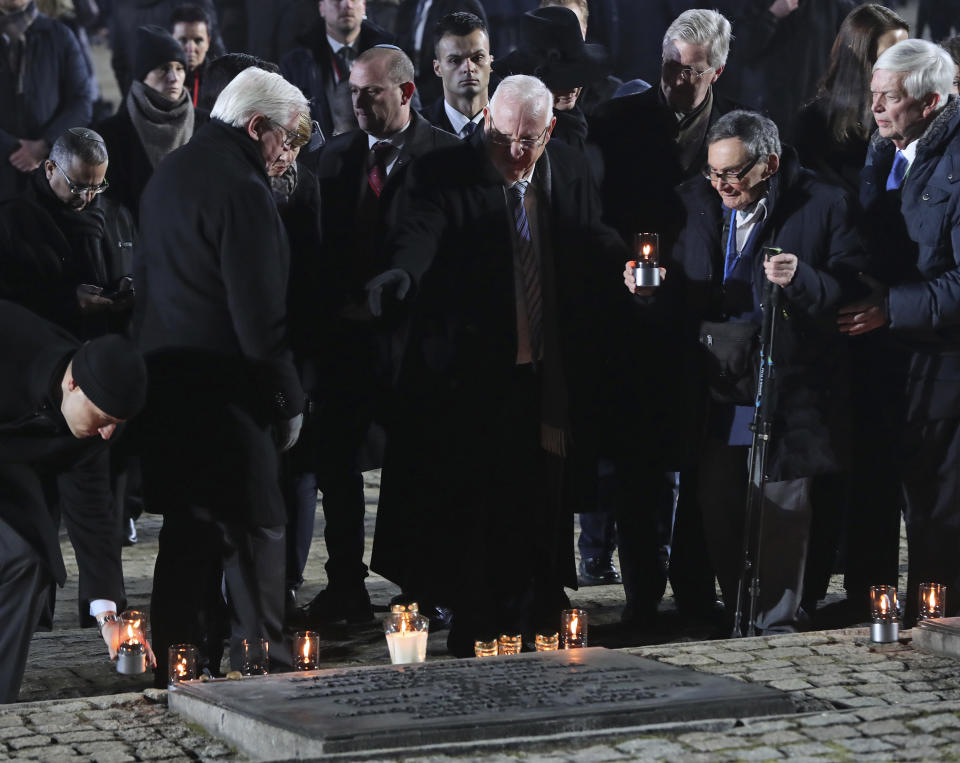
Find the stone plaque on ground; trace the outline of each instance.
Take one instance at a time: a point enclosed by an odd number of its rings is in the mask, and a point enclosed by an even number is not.
[[[370,752],[413,752],[412,748],[455,747],[483,741],[565,734],[602,729],[633,728],[655,723],[775,714],[796,711],[789,695],[766,687],[681,668],[600,647],[479,659],[439,661],[413,665],[324,670],[202,683],[194,681],[170,692],[169,706],[258,759],[276,759]]]
[[[919,622],[912,632],[914,645],[925,651],[949,657],[960,658],[960,617],[953,617],[928,620]]]

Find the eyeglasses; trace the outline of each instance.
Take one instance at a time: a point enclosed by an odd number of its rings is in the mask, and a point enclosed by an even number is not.
[[[677,61],[663,59],[663,66],[668,75],[674,78],[678,77],[684,82],[699,82],[703,76],[709,72],[714,70],[714,67],[709,67],[704,70],[697,70],[689,66],[683,67]]]
[[[737,185],[741,183],[743,179],[753,168],[757,164],[761,157],[757,155],[745,166],[740,170],[736,172],[731,171],[717,172],[708,165],[704,165],[702,172],[703,177],[712,182],[721,182],[733,185]]]
[[[544,143],[546,134],[549,124],[545,126],[542,132],[535,138],[523,138],[515,139],[501,132],[497,129],[491,111],[490,120],[492,129],[488,133],[488,137],[491,143],[500,146],[510,146],[515,142],[520,144],[523,149],[529,151],[539,147]]]
[[[56,162],[52,162],[61,174],[67,183],[70,191],[74,196],[81,197],[90,194],[96,195],[105,191],[109,186],[108,180],[104,179],[98,186],[81,186],[73,182],[60,166]]]
[[[301,113],[299,117],[299,121],[297,129],[293,131],[289,130],[283,125],[268,117],[267,118],[272,125],[282,131],[284,135],[284,139],[282,143],[284,149],[291,150],[300,148],[311,142],[314,136],[322,136],[322,131],[317,121],[311,119],[305,114]]]

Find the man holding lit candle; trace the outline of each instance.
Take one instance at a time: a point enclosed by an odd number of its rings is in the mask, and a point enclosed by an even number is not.
[[[572,553],[572,514],[564,510],[561,486],[574,449],[589,442],[591,376],[603,363],[601,338],[613,335],[604,321],[628,302],[602,278],[612,258],[629,256],[627,245],[599,221],[599,205],[583,155],[550,140],[554,125],[552,93],[538,79],[520,74],[503,80],[485,111],[484,129],[457,145],[428,154],[410,167],[411,209],[392,241],[392,269],[408,277],[414,295],[411,331],[400,382],[403,404],[388,440],[371,568],[410,590],[429,592],[432,600],[451,602],[455,613],[447,646],[458,656],[474,656],[474,641],[523,632],[532,644],[535,631],[555,631],[566,599],[562,587],[577,585]]]
[[[860,197],[866,212],[872,254],[887,264],[888,284],[876,284],[870,297],[840,310],[839,329],[854,336],[884,328],[908,351],[905,423],[899,446],[909,555],[909,572],[905,625],[910,626],[917,617],[919,583],[936,581],[960,591],[960,482],[956,479],[960,430],[960,258],[960,109],[957,95],[950,95],[955,72],[953,61],[944,49],[923,40],[905,40],[887,49],[876,61],[871,82],[872,110],[877,125],[863,170]],[[960,615],[960,597],[948,598],[946,616]]]
[[[776,125],[753,112],[735,111],[722,116],[707,133],[708,153],[702,176],[680,187],[687,222],[673,248],[669,276],[655,298],[684,325],[691,340],[685,349],[698,373],[688,377],[697,388],[691,398],[704,400],[704,410],[690,432],[706,431],[698,454],[699,494],[710,553],[729,613],[733,613],[743,561],[743,527],[757,353],[751,350],[733,358],[720,351],[738,341],[749,343],[758,331],[767,281],[782,289],[782,315],[778,316],[775,355],[774,419],[767,471],[759,568],[760,594],[757,625],[760,632],[790,632],[802,625],[801,597],[811,513],[810,487],[813,476],[833,472],[842,467],[846,446],[843,410],[847,402],[843,344],[824,322],[853,287],[865,263],[845,192],[824,184],[800,166],[793,150],[781,146]],[[631,268],[623,273],[629,290],[636,290]],[[767,259],[760,252],[770,245],[782,249]]]
[[[52,584],[64,585],[66,574],[60,550],[57,518],[47,505],[45,486],[53,479],[59,491],[59,505],[75,548],[80,574],[80,599],[91,601],[90,614],[96,617],[111,657],[115,657],[118,643],[117,604],[124,599],[120,554],[120,538],[109,487],[107,444],[124,422],[140,412],[146,392],[146,373],[141,356],[129,341],[113,334],[80,345],[71,335],[16,304],[0,302],[0,522],[0,681],[0,702],[15,702],[25,668],[29,645]]]

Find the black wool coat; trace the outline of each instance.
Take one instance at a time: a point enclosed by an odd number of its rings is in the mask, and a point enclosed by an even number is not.
[[[778,319],[774,358],[776,369],[774,433],[768,473],[773,482],[837,471],[846,464],[849,433],[849,389],[845,342],[836,329],[836,308],[864,294],[855,276],[869,268],[855,225],[853,202],[843,190],[822,182],[800,166],[792,149],[784,148],[780,169],[771,179],[767,215],[753,235],[757,253],[764,246],[776,246],[799,257],[798,271],[782,293],[783,310]],[[724,217],[731,215],[708,180],[696,177],[680,188],[686,221],[667,265],[668,277],[658,297],[671,303],[674,320],[685,328],[684,352],[693,371],[677,384],[687,383],[692,399],[702,404],[686,411],[705,414],[707,393],[703,349],[696,333],[701,320],[727,320],[720,305],[724,266],[724,247],[721,241]],[[760,255],[752,257],[754,300],[761,303],[764,284],[763,261]],[[688,419],[690,437],[695,439],[704,426],[703,418]]]
[[[116,113],[99,124],[95,128],[105,141],[110,159],[107,178],[110,185],[104,195],[121,205],[131,214],[136,223],[139,219],[139,206],[142,193],[154,171],[132,121],[124,100]]]
[[[79,439],[72,435],[60,411],[61,397],[60,383],[69,361],[79,347],[79,342],[63,330],[19,305],[0,300],[0,499],[0,517],[33,546],[43,560],[52,578],[62,587],[66,574],[58,540],[59,518],[52,513],[45,499],[44,485],[54,482],[59,491],[59,506],[77,556],[81,600],[110,599],[122,606],[123,598],[119,529],[114,514],[109,486],[107,442],[98,437]]]
[[[287,238],[272,195],[259,147],[244,131],[213,119],[188,144],[171,153],[158,168],[143,194],[142,243],[134,262],[138,294],[133,327],[152,378],[142,422],[144,487],[150,510],[162,512],[190,500],[232,517],[264,525],[282,525],[285,514],[277,485],[277,455],[270,424],[302,412],[304,399],[288,344],[286,327],[289,256]],[[184,432],[183,421],[189,410],[189,433]]]

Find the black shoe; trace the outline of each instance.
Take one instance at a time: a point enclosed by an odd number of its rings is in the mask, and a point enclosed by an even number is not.
[[[295,610],[290,620],[291,625],[309,626],[335,623],[345,621],[349,624],[365,624],[375,621],[372,605],[365,585],[348,591],[328,587],[319,593],[307,604]]]
[[[622,580],[621,575],[613,563],[612,559],[603,557],[584,557],[579,564],[579,584],[586,587],[591,586],[620,584]]]

